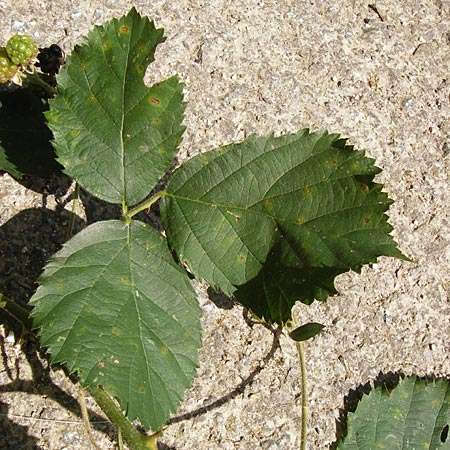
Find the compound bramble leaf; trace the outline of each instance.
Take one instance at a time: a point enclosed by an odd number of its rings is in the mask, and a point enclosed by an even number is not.
[[[47,347],[53,363],[66,363],[69,371],[76,372],[82,384],[87,387],[101,385],[108,393],[117,398],[130,420],[139,418],[144,427],[159,430],[171,412],[175,411],[185,389],[189,387],[196,373],[197,351],[201,344],[200,309],[186,273],[174,262],[165,239],[154,229],[140,222],[127,223],[112,220],[93,224],[68,241],[61,250],[53,256],[40,279],[40,286],[32,298],[34,327],[38,328],[42,346]]]
[[[65,172],[92,194],[106,201],[130,206],[144,199],[169,167],[177,151],[177,146],[184,130],[181,122],[183,118],[182,86],[175,76],[149,88],[144,85],[143,76],[148,65],[154,58],[154,53],[158,44],[164,41],[163,30],[155,28],[154,24],[132,9],[128,15],[111,21],[101,27],[97,26],[88,36],[85,44],[76,47],[58,77],[58,95],[50,104],[50,110],[47,117],[55,138],[54,143],[59,162],[65,167]]]
[[[341,450],[370,450],[375,449],[398,450],[423,449],[444,450],[450,450],[450,441],[448,437],[448,432],[450,420],[450,384],[446,381],[432,382],[421,380],[416,377],[411,377],[400,381],[397,387],[390,392],[384,387],[380,387],[363,396],[357,407],[355,413],[349,413],[347,420],[348,431],[347,436],[341,439],[337,448]]]
[[[235,298],[248,307],[257,315],[270,321],[284,323],[290,318],[290,310],[296,300],[310,304],[314,299],[323,300],[335,292],[334,279],[337,275],[351,269],[358,271],[363,264],[374,261],[381,255],[402,257],[389,233],[392,229],[385,214],[391,202],[373,178],[381,170],[374,166],[374,161],[364,156],[364,152],[355,150],[336,134],[301,132],[276,138],[272,136],[249,138],[241,143],[231,145],[197,156],[172,173],[162,205],[162,218],[169,242],[183,264],[187,265],[198,279],[204,279],[214,287]]]

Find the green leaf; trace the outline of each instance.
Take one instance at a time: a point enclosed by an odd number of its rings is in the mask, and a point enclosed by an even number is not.
[[[56,162],[54,150],[50,142],[52,135],[46,124],[44,114],[48,107],[47,102],[25,89],[18,89],[14,91],[0,91],[0,169],[5,170],[16,178],[20,178],[24,175],[38,176],[44,178],[61,171],[61,166]]]
[[[47,117],[55,138],[54,144],[60,163],[64,165],[66,173],[78,181],[81,186],[102,200],[130,206],[139,202],[145,198],[169,167],[176,153],[184,128],[181,124],[185,105],[182,101],[182,86],[175,76],[149,88],[142,82],[147,65],[154,60],[154,53],[157,45],[165,40],[162,29],[156,29],[153,23],[139,15],[133,7],[127,16],[110,21],[101,27],[97,26],[88,36],[85,44],[75,48],[58,77],[58,95],[50,104],[50,111]]]
[[[0,146],[0,170],[2,170],[7,172],[13,177],[18,179],[22,178],[23,174],[14,164],[10,162],[8,158],[4,148]]]
[[[375,449],[398,450],[425,449],[450,449],[450,439],[448,439],[448,426],[450,422],[450,384],[446,381],[430,382],[411,377],[400,381],[397,387],[390,392],[383,387],[378,388],[365,395],[359,403],[355,413],[349,413],[347,420],[348,430],[347,436],[338,443],[338,450],[371,450]]]
[[[66,243],[62,250],[55,254],[39,280],[40,286],[32,298],[34,327],[38,328],[42,346],[47,347],[53,363],[67,363],[69,371],[76,372],[83,386],[87,387],[101,385],[108,393],[117,398],[130,421],[138,417],[144,427],[159,430],[181,400],[185,389],[190,386],[196,373],[198,349],[201,345],[200,309],[187,275],[173,260],[165,239],[154,229],[140,222],[126,223],[113,220],[93,224]]]
[[[385,214],[391,202],[373,178],[381,170],[374,166],[374,161],[364,156],[364,152],[355,150],[336,134],[301,132],[276,138],[271,135],[263,137],[252,136],[241,143],[231,145],[197,156],[172,173],[162,205],[162,218],[170,244],[176,252],[181,262],[188,266],[197,279],[204,279],[214,287],[235,298],[249,308],[257,315],[269,321],[284,323],[289,319],[292,306],[297,300],[309,304],[315,299],[322,300],[335,293],[334,279],[337,275],[350,269],[359,270],[363,264],[374,261],[381,255],[403,257],[389,233],[392,229]]]
[[[298,327],[290,332],[289,335],[293,340],[298,342],[305,341],[313,337],[319,333],[325,326],[319,323],[312,322]]]

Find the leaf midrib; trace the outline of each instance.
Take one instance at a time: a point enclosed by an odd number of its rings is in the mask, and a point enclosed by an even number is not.
[[[130,48],[131,36],[134,30],[132,24],[130,26],[131,29],[128,35],[128,43],[126,53],[126,64],[124,64],[124,72],[122,88],[122,109],[121,114],[120,135],[121,167],[122,189],[122,206],[125,211],[128,205],[126,204],[127,198],[126,176],[125,171],[126,171],[125,156],[125,146],[123,132],[124,134],[125,112],[125,89],[128,71],[129,62]]]
[[[248,207],[230,205],[219,203],[214,203],[182,196],[166,192],[165,196],[169,197],[175,200],[180,200],[200,204],[212,208],[218,208],[231,209],[253,214],[272,219],[277,223],[285,223],[298,226],[304,226],[309,223],[326,217],[337,212],[341,212],[358,209],[364,207],[379,206],[381,202],[369,203],[365,203],[355,207],[355,205],[320,215],[300,223],[258,211],[251,208],[267,199],[262,199],[258,202]],[[364,230],[368,229],[366,226]]]
[[[156,369],[152,367],[151,361],[148,360],[148,353],[145,348],[144,341],[145,332],[142,328],[147,326],[145,322],[140,315],[139,301],[136,295],[136,291],[142,292],[136,285],[134,279],[134,271],[131,265],[140,265],[132,259],[131,244],[131,226],[127,225],[127,242],[126,242],[128,253],[128,272],[130,276],[130,288],[137,316],[139,335],[140,346],[139,350],[134,357],[134,360],[140,352],[145,360],[147,371],[147,379],[150,380],[154,377],[158,378],[166,394],[168,400],[172,400],[171,393],[168,384]],[[182,374],[186,381],[186,377],[183,370],[175,356],[175,352],[153,331],[147,327],[147,331],[151,334],[153,339],[161,345],[168,348],[172,357],[176,364],[180,374]],[[132,398],[132,373],[130,369],[128,372],[128,398]],[[153,305],[163,314],[167,316],[174,321],[176,320],[169,316],[167,312],[158,304],[153,301]],[[152,257],[158,257],[159,260],[166,262],[158,254],[152,253]],[[156,402],[152,402],[154,413],[156,415],[156,407],[158,406]],[[177,321],[176,322],[184,330],[186,329]],[[150,300],[145,294],[144,297]],[[162,408],[159,414],[163,413]],[[137,367],[133,363],[132,367]],[[152,388],[151,382],[149,385]],[[180,294],[182,293],[177,289]]]

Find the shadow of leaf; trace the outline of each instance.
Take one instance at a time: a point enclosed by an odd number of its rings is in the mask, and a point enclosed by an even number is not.
[[[54,211],[44,208],[33,208],[22,211],[0,227],[0,292],[23,306],[27,306],[27,302],[36,289],[36,281],[50,256],[57,251],[66,239],[66,233],[70,218],[70,213],[61,207]],[[74,232],[79,231],[84,225],[84,221],[76,216],[74,227]]]
[[[279,327],[270,331],[273,333],[273,338],[272,345],[270,349],[255,369],[233,389],[230,392],[211,403],[201,407],[193,411],[173,417],[167,422],[167,425],[178,423],[182,421],[189,420],[204,414],[225,404],[238,396],[244,392],[247,386],[249,386],[264,368],[267,363],[272,359],[276,352],[280,347],[279,339],[283,328]]]
[[[51,144],[52,134],[46,124],[44,113],[48,108],[48,101],[32,93],[29,89],[18,89],[14,90],[0,90],[0,168],[9,172],[18,179],[24,175],[30,175],[45,178],[62,173],[62,166],[56,161],[54,149]]]
[[[258,317],[263,318],[269,322],[284,323],[291,318],[291,309],[297,301],[310,305],[315,299],[321,301],[326,300],[328,296],[338,293],[334,286],[334,278],[350,268],[316,267],[305,265],[301,253],[295,251],[293,245],[288,245],[286,241],[279,241],[274,245],[269,254],[266,261],[257,276],[243,285],[238,286],[234,294],[234,298],[245,307],[252,311]]]
[[[3,340],[1,342],[1,351],[5,368],[7,368],[8,377],[11,381],[0,386],[0,393],[24,392],[28,394],[44,396],[55,401],[68,411],[79,417],[81,422],[81,412],[79,404],[75,398],[53,382],[51,375],[51,371],[50,366],[45,358],[44,352],[38,348],[38,342],[34,335],[29,334],[22,341],[21,349],[29,364],[32,372],[32,379],[21,379],[19,367],[12,368],[8,368],[5,348]],[[115,433],[109,422],[103,417],[88,409],[89,418],[93,428],[111,436]],[[68,375],[72,383],[76,383],[76,378]],[[10,447],[15,449],[23,447]],[[11,427],[10,423],[5,425]]]
[[[8,418],[8,405],[0,401],[0,428],[2,431],[0,434],[0,448],[4,450],[15,450],[19,449],[24,450],[39,450],[36,438],[27,434],[27,427],[15,423]]]

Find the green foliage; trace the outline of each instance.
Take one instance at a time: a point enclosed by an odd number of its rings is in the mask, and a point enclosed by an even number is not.
[[[312,322],[298,327],[291,331],[289,335],[294,341],[298,342],[305,341],[310,339],[322,331],[324,325],[318,323]]]
[[[384,387],[379,387],[363,397],[358,406],[355,413],[349,413],[348,420],[348,435],[339,442],[338,450],[371,450],[375,449],[398,450],[425,449],[450,449],[450,439],[448,439],[448,425],[450,421],[450,384],[446,381],[428,382],[413,376],[400,381],[397,387],[390,392]]]
[[[214,150],[191,159],[171,175],[162,205],[162,217],[170,245],[199,280],[203,279],[228,295],[233,296],[257,315],[271,322],[285,323],[290,317],[292,307],[297,300],[309,304],[315,299],[324,300],[335,292],[333,280],[336,276],[351,269],[358,270],[363,264],[375,261],[378,256],[383,255],[402,257],[389,233],[392,229],[385,214],[391,202],[381,190],[382,186],[373,182],[374,175],[380,171],[371,159],[365,157],[364,152],[355,150],[336,134],[302,132],[278,137],[251,137],[243,142]]]
[[[63,165],[67,174],[77,180],[80,185],[94,195],[106,201],[131,206],[143,200],[167,170],[176,154],[184,128],[181,124],[185,105],[182,101],[182,86],[175,76],[149,88],[144,85],[143,78],[148,65],[154,58],[154,53],[158,44],[164,41],[162,29],[156,29],[153,23],[132,9],[128,15],[95,28],[88,36],[84,44],[75,48],[58,78],[58,96],[51,102],[51,109],[47,117],[52,131],[59,162]]]
[[[213,287],[238,300],[260,318],[283,324],[291,319],[291,309],[297,300],[309,305],[314,299],[323,300],[335,293],[334,280],[337,275],[376,260],[381,255],[404,257],[397,249],[385,214],[391,202],[374,178],[380,171],[361,150],[356,150],[337,134],[301,132],[280,136],[255,137],[202,154],[185,163],[170,176],[167,189],[147,200],[173,161],[184,129],[182,87],[175,76],[147,88],[142,79],[159,43],[164,42],[163,31],[133,9],[125,16],[94,28],[82,45],[75,48],[57,79],[57,95],[48,103],[30,97],[29,115],[39,119],[24,129],[22,120],[29,118],[26,110],[22,116],[15,106],[8,106],[9,97],[2,97],[0,140],[0,167],[19,177],[37,163],[24,150],[24,136],[33,144],[33,154],[42,157],[48,151],[49,131],[43,124],[43,111],[51,129],[57,157],[65,172],[89,193],[101,199],[122,206],[122,220],[94,223],[67,242],[51,259],[39,281],[39,287],[32,299],[34,326],[53,363],[63,363],[78,376],[81,384],[102,396],[105,392],[116,398],[130,420],[139,419],[144,427],[159,431],[195,377],[198,350],[201,344],[201,312],[183,264],[200,280],[206,280]],[[132,218],[136,213],[151,206],[159,197],[167,239],[158,231]],[[312,322],[291,332],[291,337],[299,342],[315,335],[323,326]],[[56,91],[48,85],[50,96]]]
[[[122,221],[107,221],[93,224],[74,237],[52,258],[39,281],[40,285],[32,300],[34,325],[40,328],[41,344],[49,349],[53,362],[66,363],[71,372],[76,372],[82,384],[89,387],[100,385],[109,393],[118,398],[129,419],[139,418],[146,428],[160,429],[170,413],[174,411],[186,388],[191,384],[197,364],[197,350],[201,344],[199,317],[201,312],[187,276],[175,263],[161,234],[152,228],[138,221],[127,224]]]
[[[21,178],[23,175],[17,168],[7,157],[4,151],[0,145],[0,169],[5,171],[9,173],[12,176],[16,178]]]

